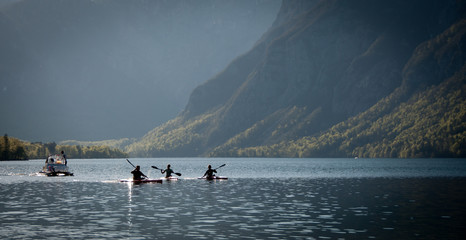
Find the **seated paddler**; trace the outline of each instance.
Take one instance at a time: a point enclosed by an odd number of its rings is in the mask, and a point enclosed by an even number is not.
[[[147,176],[143,174],[140,170],[140,166],[138,164],[135,169],[131,172],[133,175],[133,180],[141,180],[145,178],[147,178]]]

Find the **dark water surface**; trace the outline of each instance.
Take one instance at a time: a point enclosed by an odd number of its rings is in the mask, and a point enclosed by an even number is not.
[[[176,172],[182,172],[183,176],[179,180],[160,184],[142,184],[136,185],[116,182],[117,178],[127,178],[131,169],[124,159],[109,160],[70,160],[69,164],[76,177],[44,177],[35,175],[44,161],[10,162],[0,162],[0,239],[246,239],[462,239],[465,233],[466,213],[466,163],[464,159],[417,159],[413,160],[387,159],[358,160],[350,159],[134,159],[133,163],[141,165],[143,172],[153,178],[161,176],[159,172],[150,169],[150,165],[163,165],[171,163]],[[219,169],[219,175],[229,176],[229,180],[212,182],[196,179],[204,170],[209,162],[215,167],[226,162],[226,167]]]

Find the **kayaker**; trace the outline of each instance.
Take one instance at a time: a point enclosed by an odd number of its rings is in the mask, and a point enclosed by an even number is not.
[[[168,178],[172,176],[170,175],[175,172],[169,167],[171,167],[169,163],[167,166],[167,169],[163,170],[161,170],[162,175],[163,174],[165,173],[167,175],[164,177]]]
[[[147,176],[143,174],[140,170],[140,166],[138,164],[135,169],[131,172],[133,175],[133,180],[141,180],[145,178],[147,178]]]
[[[214,179],[212,178],[216,175],[213,174],[218,172],[216,170],[211,168],[211,165],[208,165],[208,170],[204,173],[203,177],[206,177],[208,179]]]

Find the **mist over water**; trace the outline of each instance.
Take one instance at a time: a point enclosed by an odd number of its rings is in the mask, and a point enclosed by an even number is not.
[[[179,159],[162,158],[158,159],[132,159],[133,164],[141,165],[142,171],[152,178],[162,177],[161,173],[148,168],[152,165],[162,167],[169,162],[175,171],[183,174],[179,180],[160,184],[136,184],[118,183],[117,179],[130,177],[131,166],[124,159],[104,160],[70,160],[69,165],[76,177],[42,177],[35,174],[40,168],[44,161],[10,162],[0,162],[0,238],[5,239],[61,239],[66,238],[89,239],[263,239],[288,239],[292,238],[309,239],[457,239],[463,233],[466,193],[466,164],[463,159],[368,159],[361,160],[345,159]],[[206,181],[197,179],[210,163],[214,167],[225,163],[225,167],[218,169],[218,175],[230,177],[225,181]],[[349,171],[346,161],[355,166],[353,171]],[[419,171],[415,172],[415,166],[419,166]]]

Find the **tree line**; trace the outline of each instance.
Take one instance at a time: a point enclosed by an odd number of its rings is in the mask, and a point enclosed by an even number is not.
[[[35,142],[34,143],[23,141],[5,134],[0,140],[0,160],[17,160],[40,159],[44,159],[50,155],[64,151],[68,158],[82,159],[95,158],[124,158],[128,157],[128,154],[119,149],[102,145],[96,146],[65,145],[59,145],[54,142],[47,143]]]

